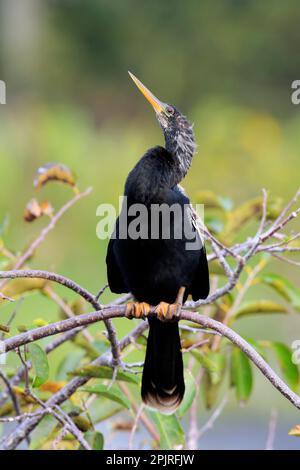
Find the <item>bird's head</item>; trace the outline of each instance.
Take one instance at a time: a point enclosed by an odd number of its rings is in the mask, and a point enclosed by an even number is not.
[[[182,164],[187,163],[183,160],[190,160],[195,152],[196,146],[194,137],[193,126],[187,119],[175,106],[162,102],[131,73],[129,72],[131,78],[142,93],[152,106],[156,114],[159,123],[163,131],[165,138],[167,151],[168,150],[179,158]]]

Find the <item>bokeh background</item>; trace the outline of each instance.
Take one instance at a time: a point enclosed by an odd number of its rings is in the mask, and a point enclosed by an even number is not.
[[[7,104],[0,107],[0,221],[8,221],[5,236],[12,250],[17,251],[29,244],[45,222],[26,225],[22,217],[25,204],[34,196],[33,180],[36,169],[47,162],[58,161],[66,164],[77,173],[80,190],[92,185],[93,193],[70,211],[51,234],[34,260],[34,267],[55,270],[75,279],[95,292],[106,283],[105,256],[107,241],[99,241],[96,236],[96,207],[103,202],[117,204],[128,172],[147,148],[162,143],[162,135],[153,113],[127,75],[128,68],[150,87],[158,97],[177,106],[195,123],[195,131],[199,148],[191,170],[184,183],[192,200],[200,189],[211,190],[238,203],[260,194],[262,186],[286,201],[299,187],[300,161],[300,107],[291,104],[291,83],[300,77],[300,12],[297,0],[259,2],[255,0],[197,0],[164,2],[157,0],[142,2],[135,0],[0,0],[0,78],[7,84]],[[278,409],[279,419],[275,448],[298,448],[299,440],[287,436],[288,430],[300,420],[292,407],[257,373],[254,393],[247,407],[239,408],[233,398],[212,432],[207,433],[201,442],[201,448],[264,448],[271,409]],[[243,321],[239,331],[245,335],[291,342],[299,337],[299,315],[290,317]],[[53,320],[57,314],[48,300],[37,296],[25,299],[20,322],[25,323],[38,315]],[[49,198],[56,208],[70,197],[70,188],[51,185],[43,190],[42,198]],[[291,266],[279,266],[299,287],[299,272]],[[59,361],[59,353],[52,356],[53,369]],[[2,311],[3,318],[10,313],[11,307],[7,305]],[[128,327],[120,320],[120,333]],[[200,405],[204,423],[207,414]],[[103,299],[112,299],[108,291]]]

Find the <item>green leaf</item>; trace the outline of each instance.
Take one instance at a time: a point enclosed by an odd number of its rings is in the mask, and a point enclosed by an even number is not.
[[[205,356],[205,360],[202,364],[206,370],[203,379],[204,397],[205,405],[207,409],[211,409],[217,401],[219,392],[223,378],[224,378],[226,361],[224,355],[220,353],[209,351]]]
[[[183,417],[189,409],[191,406],[196,395],[196,384],[195,380],[193,376],[189,370],[188,369],[185,373],[185,392],[183,400],[178,410],[178,415],[179,417]]]
[[[223,371],[221,379],[217,384],[213,384],[211,378],[211,377],[207,370],[206,370],[204,374],[202,382],[203,382],[204,401],[207,409],[211,409],[215,404],[217,401],[219,393],[221,386],[221,381],[225,375],[224,371]]]
[[[6,214],[0,224],[0,237],[2,237],[6,232],[9,226],[10,219],[8,214]]]
[[[292,353],[289,347],[282,343],[276,342],[270,342],[270,349],[274,352],[283,375],[287,383],[293,390],[297,390],[299,383],[299,371],[297,365],[292,362]]]
[[[260,341],[256,341],[252,338],[246,337],[243,338],[261,355],[263,359],[267,362],[266,352],[264,346],[265,342],[264,341],[258,342]]]
[[[206,208],[213,209],[220,209],[224,210],[224,200],[213,192],[209,190],[201,190],[203,191],[198,191],[195,196],[196,197],[196,201],[197,203],[205,205]]]
[[[86,440],[89,444],[93,450],[103,450],[104,444],[104,435],[99,432],[91,431],[87,431],[84,435],[84,436]],[[83,450],[84,449],[80,446],[79,450]]]
[[[224,227],[224,223],[220,220],[214,217],[212,217],[208,215],[205,220],[207,226],[210,232],[217,234],[221,232],[222,231]]]
[[[235,387],[237,399],[241,402],[245,402],[249,399],[252,389],[253,382],[251,365],[249,360],[247,356],[238,348],[234,347],[232,351],[231,360],[231,375],[232,383]]]
[[[99,355],[97,350],[93,347],[92,343],[88,341],[82,333],[79,333],[72,341],[76,346],[77,347],[83,349],[86,353],[88,357],[92,360],[96,359]]]
[[[262,276],[260,280],[271,287],[280,295],[286,300],[290,302],[294,309],[300,312],[300,289],[296,288],[290,281],[281,276],[277,274],[269,273]]]
[[[0,268],[1,272],[3,269],[3,271],[9,269],[9,265],[11,264],[11,260],[5,257],[0,256]],[[0,238],[0,248],[1,250],[1,245],[2,241]]]
[[[42,291],[45,286],[47,281],[43,279],[33,279],[28,278],[24,279],[15,279],[10,282],[4,286],[1,292],[5,295],[11,298],[17,299],[21,296],[32,294],[38,290]]]
[[[84,351],[73,350],[71,353],[67,354],[59,364],[56,374],[56,379],[60,381],[68,379],[67,378],[67,376],[70,370],[73,370],[80,362],[83,357],[84,357],[85,353]]]
[[[218,199],[221,207],[226,211],[230,211],[233,207],[233,200],[228,197],[222,196],[218,196]]]
[[[208,371],[211,377],[212,384],[216,384],[220,382],[221,380],[223,371],[225,367],[225,357],[223,354],[210,351],[207,353],[207,357],[212,361],[214,365],[214,369],[209,371]]]
[[[151,411],[150,413],[157,428],[160,438],[160,449],[163,450],[182,449],[185,443],[184,432],[175,414],[169,415],[164,415],[158,412]]]
[[[81,376],[95,378],[108,379],[112,379],[113,374],[113,370],[111,368],[104,366],[89,365],[78,368],[68,374],[75,376]],[[118,380],[127,382],[139,385],[139,379],[132,374],[127,374],[123,372],[118,371],[116,378]]]
[[[31,343],[28,347],[30,357],[34,371],[35,375],[32,386],[35,388],[39,387],[47,381],[49,376],[49,367],[47,355],[41,347],[34,343]]]
[[[40,422],[31,434],[31,437],[30,441],[29,450],[39,450],[54,432],[57,426],[57,421],[51,416],[45,415]]]
[[[10,332],[10,328],[6,325],[4,325],[0,324],[0,331],[5,333],[9,333]]]
[[[262,314],[284,313],[288,313],[287,308],[275,302],[267,300],[261,300],[259,301],[249,302],[242,305],[237,311],[234,317],[237,318],[253,314],[259,314],[264,313]]]
[[[141,346],[146,347],[147,345],[147,337],[144,335],[139,336],[136,340],[136,343]]]
[[[227,223],[221,236],[228,240],[229,235],[233,236],[247,223],[256,218],[260,219],[262,210],[262,197],[259,197],[249,200],[235,208],[230,212],[228,214]],[[267,218],[268,220],[276,218],[279,213],[282,201],[277,198],[269,198],[269,201],[267,213]]]
[[[91,429],[93,425],[92,424],[89,418],[83,415],[76,415],[78,416],[73,416],[73,421],[80,431],[85,432],[86,432]]]
[[[103,396],[100,396],[99,400],[95,400],[95,405],[93,406],[92,404],[92,414],[94,422],[100,423],[101,422],[110,418],[118,413],[122,410],[124,410],[124,406],[117,403],[108,399]]]
[[[104,385],[99,384],[97,385],[87,387],[83,387],[79,390],[93,394],[101,395],[108,399],[109,399],[120,404],[126,408],[129,409],[131,408],[131,404],[129,400],[121,393],[118,387],[114,385],[109,388],[108,387]]]
[[[217,384],[221,380],[223,371],[225,367],[225,356],[220,353],[209,351],[205,353],[199,350],[192,350],[191,353],[209,373],[211,380],[212,384]]]
[[[224,271],[224,269],[217,260],[214,260],[209,263],[209,271],[211,275],[226,276],[226,274]]]

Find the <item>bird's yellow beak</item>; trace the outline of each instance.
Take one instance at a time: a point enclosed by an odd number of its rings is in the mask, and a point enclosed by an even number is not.
[[[164,110],[165,106],[166,105],[153,95],[151,91],[146,88],[140,81],[137,77],[135,77],[132,73],[128,71],[129,74],[132,79],[136,85],[145,97],[150,103],[154,109],[156,113],[160,113]]]

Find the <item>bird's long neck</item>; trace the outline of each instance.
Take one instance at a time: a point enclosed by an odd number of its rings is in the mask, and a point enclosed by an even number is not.
[[[181,131],[179,127],[175,132],[164,132],[165,138],[165,148],[159,146],[149,150],[133,169],[128,176],[125,187],[125,194],[130,197],[132,201],[146,203],[150,201],[160,199],[163,195],[165,189],[172,188],[179,184],[188,172],[196,146],[192,126],[186,126]]]
[[[165,144],[166,150],[173,156],[172,164],[170,168],[170,183],[172,187],[180,183],[180,182],[186,175],[188,171],[192,161],[193,156],[195,152],[196,146],[192,126],[182,129],[177,129],[175,133],[171,133],[165,132]]]

